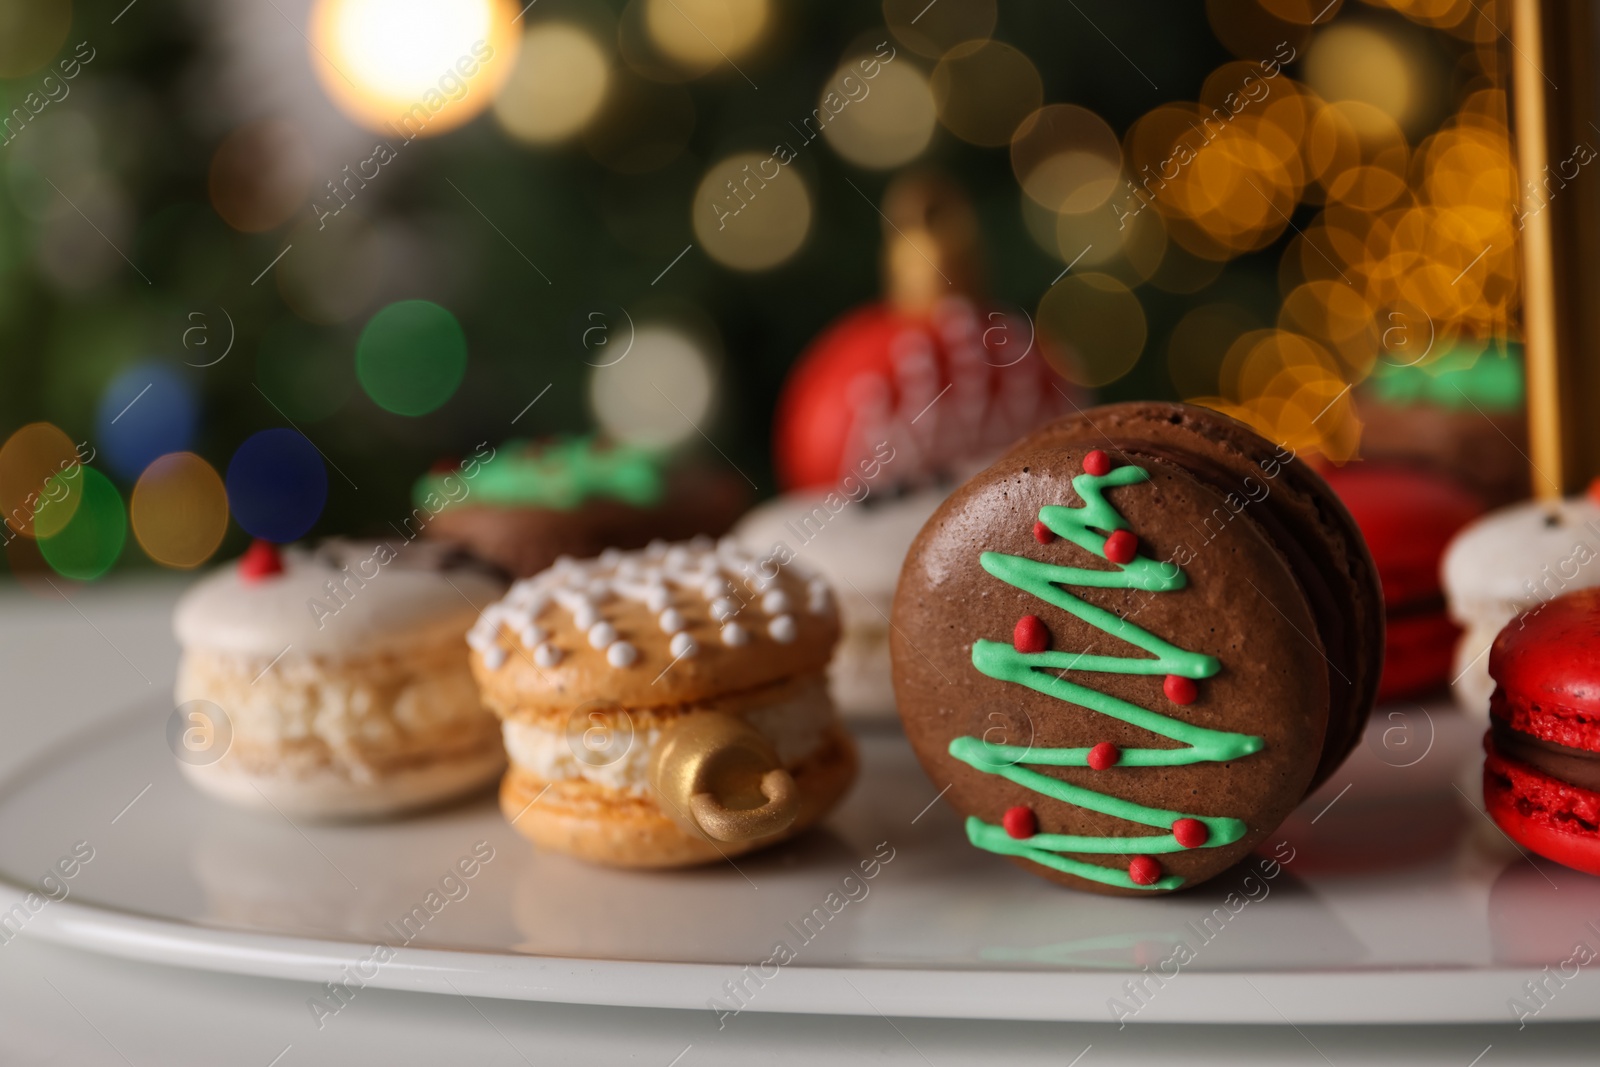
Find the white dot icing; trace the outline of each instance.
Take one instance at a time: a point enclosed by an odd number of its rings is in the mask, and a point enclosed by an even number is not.
[[[587,637],[591,647],[597,650],[605,650],[619,638],[614,625],[604,621],[597,621],[587,629]]]
[[[678,633],[685,628],[686,622],[682,614],[675,609],[670,608],[660,614],[658,621],[663,631],[670,634]]]
[[[779,615],[769,623],[768,632],[775,641],[785,644],[794,642],[798,635],[797,625],[793,617],[789,615]]]
[[[614,641],[607,650],[607,660],[612,667],[622,668],[630,666],[638,659],[638,652],[634,646],[624,641]]]
[[[694,656],[698,650],[698,646],[692,636],[685,632],[679,632],[672,637],[669,648],[674,658],[686,658]]]
[[[787,594],[781,590],[773,590],[764,595],[761,603],[763,612],[773,616],[785,614],[791,610],[791,601]]]
[[[616,567],[623,559],[623,554],[621,550],[614,547],[608,547],[601,552],[598,558],[600,563],[605,566],[612,567]]]
[[[720,597],[711,605],[711,612],[714,618],[720,622],[738,613],[738,607],[733,600],[726,597]]]
[[[670,591],[663,585],[648,588],[645,595],[645,604],[650,611],[658,613],[664,612],[671,602]]]
[[[808,585],[808,610],[814,614],[826,614],[831,604],[831,592],[825,582],[820,580],[813,580]]]
[[[589,630],[601,624],[597,608],[592,604],[584,601],[572,613],[574,622],[580,629]]]
[[[728,582],[719,576],[706,581],[701,590],[701,595],[708,600],[715,600],[724,596],[728,590]]]
[[[563,655],[561,650],[547,641],[537,647],[534,652],[535,663],[542,668],[553,668],[561,662]]]
[[[501,646],[495,645],[483,650],[482,655],[485,666],[492,671],[499,670],[507,660],[507,651]]]
[[[722,626],[720,632],[723,643],[730,647],[742,647],[748,644],[749,636],[746,630],[737,622],[729,622]]]
[[[546,639],[547,633],[538,626],[529,625],[520,630],[519,637],[522,644],[527,648],[533,648]]]

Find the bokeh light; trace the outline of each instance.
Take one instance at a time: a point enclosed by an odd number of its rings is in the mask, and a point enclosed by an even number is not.
[[[328,480],[322,457],[308,439],[294,429],[274,428],[257,432],[240,444],[229,463],[226,476],[227,504],[238,524],[253,537],[282,544],[306,535],[321,514],[327,498]]]
[[[16,78],[33,72],[51,60],[65,40],[72,21],[72,5],[69,0],[0,0],[0,78]]]
[[[782,263],[798,252],[810,229],[812,213],[811,200],[804,182],[791,166],[783,165],[777,156],[748,151],[730,156],[709,168],[695,193],[690,213],[694,231],[706,253],[725,266],[744,271],[766,270]]]
[[[306,202],[312,183],[312,160],[310,148],[298,127],[284,120],[268,119],[243,125],[224,138],[211,159],[208,181],[210,200],[217,214],[236,230],[249,233],[263,232],[284,224]]]
[[[165,453],[184,450],[192,444],[198,417],[198,402],[191,382],[173,366],[146,360],[128,367],[112,378],[101,395],[95,423],[95,440],[106,465],[127,483],[132,483],[152,460]]]
[[[468,121],[488,106],[512,71],[520,38],[513,22],[519,10],[510,0],[316,0],[309,17],[310,62],[326,94],[352,119],[367,128],[404,137],[437,135]]]
[[[830,113],[829,96],[845,101],[823,128],[823,134],[833,149],[850,162],[866,168],[885,169],[901,166],[913,160],[925,150],[933,134],[937,117],[931,85],[921,71],[903,60],[885,65],[880,63],[875,79],[863,79],[858,59],[847,59],[825,83],[823,97],[816,110],[825,117]]]
[[[1045,208],[1060,212],[1083,213],[1104,206],[1122,185],[1122,152],[1117,137],[1108,124],[1092,111],[1075,105],[1055,104],[1034,111],[1016,129],[1011,140],[1011,166],[1025,193]]]
[[[220,475],[202,458],[188,451],[165,455],[152,462],[140,476],[132,491],[129,509],[131,524],[137,541],[151,559],[166,566],[183,569],[194,568],[207,561],[219,548],[228,526],[227,493]]]
[[[1359,23],[1344,23],[1329,26],[1318,33],[1309,46],[1304,62],[1305,80],[1322,98],[1331,102],[1357,101],[1377,108],[1404,127],[1412,120],[1423,101],[1416,77],[1423,72],[1419,57],[1408,53],[1394,37],[1372,26]]]
[[[632,348],[626,358],[595,368],[591,375],[589,390],[591,406],[601,430],[619,440],[649,448],[666,448],[699,436],[715,396],[712,360],[702,342],[676,326],[658,323],[639,325]]]
[[[770,20],[769,0],[644,0],[644,24],[651,40],[659,51],[680,65],[695,71],[709,70],[721,63],[734,61],[749,52],[759,41]]]
[[[438,408],[454,394],[465,374],[467,359],[466,337],[452,313],[430,301],[407,300],[390,304],[372,316],[358,338],[356,357],[357,376],[369,397],[383,409],[401,415],[420,416]]]
[[[296,422],[315,422],[328,417],[340,408],[355,390],[355,376],[349,341],[339,333],[310,325],[292,317],[284,316],[271,323],[263,332],[256,358],[256,382],[268,399],[289,418]]]
[[[1062,345],[1064,350],[1058,357],[1046,349],[1046,356],[1062,376],[1081,386],[1100,387],[1120,379],[1133,368],[1144,348],[1147,335],[1146,317],[1138,299],[1124,283],[1104,273],[1072,273],[1052,286],[1040,301],[1036,317],[1039,331]]]
[[[925,0],[884,0],[882,7],[884,21],[897,41],[918,54],[931,58],[938,58],[953,48],[966,42],[987,39],[993,32],[997,18],[997,0],[964,0],[960,3],[929,3]]]
[[[1019,50],[1003,42],[987,41],[960,44],[945,54],[933,71],[931,81],[940,122],[958,137],[976,145],[997,146],[1006,144],[1023,120],[1041,105],[1043,92],[1041,77],[1031,60]]]
[[[76,445],[63,431],[50,423],[34,422],[23,426],[14,432],[0,448],[0,512],[0,519],[15,532],[30,538],[35,537],[35,518],[47,511],[53,512],[46,528],[52,532],[64,526],[78,506],[80,495],[61,493],[56,477],[71,472],[81,459]]]
[[[545,144],[560,141],[577,133],[593,119],[603,103],[610,75],[608,58],[594,38],[580,26],[562,22],[547,22],[532,27],[525,35],[515,69],[494,104],[496,119],[511,136],[530,144]]]
[[[58,574],[73,580],[86,581],[100,577],[114,565],[121,553],[126,540],[127,518],[121,495],[107,477],[91,467],[83,466],[75,478],[79,503],[70,520],[51,536],[38,539],[38,547],[45,560]]]

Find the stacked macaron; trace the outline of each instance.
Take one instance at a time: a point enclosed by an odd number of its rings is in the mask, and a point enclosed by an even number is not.
[[[1485,739],[1484,796],[1489,813],[1512,840],[1545,857],[1587,873],[1600,875],[1600,589],[1583,589],[1556,598],[1514,619],[1495,639],[1489,658],[1489,673],[1496,685],[1490,703],[1490,729]]]
[[[1324,476],[1358,524],[1375,561],[1382,590],[1386,619],[1384,667],[1377,694],[1379,700],[1397,699],[1441,688],[1451,677],[1452,655],[1461,632],[1447,616],[1439,574],[1440,562],[1451,536],[1484,511],[1479,496],[1442,475],[1415,467],[1375,462],[1354,464],[1325,471]]]
[[[1461,707],[1481,715],[1487,711],[1493,686],[1486,666],[1490,648],[1500,630],[1514,617],[1571,591],[1600,584],[1600,503],[1592,486],[1589,493],[1556,501],[1530,501],[1491,512],[1461,530],[1445,552],[1442,577],[1451,617],[1465,629],[1452,664],[1454,696]]]
[[[477,614],[505,589],[499,578],[436,544],[395,542],[330,540],[308,549],[257,542],[243,558],[200,581],[182,597],[175,613],[175,632],[183,650],[175,695],[181,707],[192,701],[209,701],[203,720],[224,736],[205,752],[180,754],[180,767],[199,788],[236,804],[315,818],[367,817],[421,807],[483,787],[505,766],[494,718],[484,710],[470,672],[463,638]]]
[[[514,585],[504,600],[488,609],[470,634],[473,668],[486,704],[502,719],[511,766],[501,787],[502,808],[517,830],[542,847],[617,867],[671,867],[710,861],[773,843],[816,822],[839,800],[856,775],[856,753],[827,692],[824,671],[838,635],[838,617],[827,584],[785,557],[755,557],[731,541],[703,539],[677,544],[655,543],[640,551],[607,550],[594,560],[561,559],[551,569]]]

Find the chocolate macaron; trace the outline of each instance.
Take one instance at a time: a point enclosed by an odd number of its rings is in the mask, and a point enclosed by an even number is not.
[[[1343,760],[1360,735],[1378,683],[1384,620],[1376,572],[1357,528],[1325,482],[1294,455],[1220,413],[1179,404],[1135,403],[1092,409],[1037,431],[955,493],[924,527],[906,560],[896,596],[891,643],[899,708],[910,740],[927,773],[966,819],[969,841],[1063,884],[1105,893],[1159,892],[1195,885],[1240,860]]]

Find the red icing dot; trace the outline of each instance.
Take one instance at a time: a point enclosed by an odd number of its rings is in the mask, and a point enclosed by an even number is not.
[[[1098,477],[1108,474],[1111,468],[1110,458],[1102,450],[1096,449],[1087,453],[1083,460],[1083,469],[1088,474]]]
[[[1193,703],[1198,697],[1198,688],[1196,682],[1190,678],[1174,675],[1166,675],[1163,684],[1163,690],[1168,699],[1179,705],[1187,705]]]
[[[1102,742],[1092,747],[1087,756],[1087,763],[1090,768],[1096,770],[1104,770],[1117,764],[1120,759],[1120,751],[1117,746],[1109,742]]]
[[[1160,880],[1162,873],[1161,865],[1150,856],[1134,856],[1130,861],[1128,867],[1128,875],[1135,884],[1143,886],[1153,885]]]
[[[1013,641],[1016,651],[1027,653],[1036,653],[1048,650],[1050,642],[1050,635],[1048,629],[1039,617],[1032,615],[1027,615],[1018,620],[1014,629]]]
[[[1138,537],[1126,530],[1113,531],[1106,539],[1104,549],[1106,558],[1113,563],[1126,564],[1134,559],[1138,550]]]
[[[284,572],[284,566],[277,546],[267,541],[255,540],[240,559],[239,565],[239,574],[244,581],[253,583]]]
[[[1056,539],[1056,535],[1046,524],[1041,521],[1036,521],[1032,530],[1035,540],[1042,544],[1047,544],[1052,542]]]
[[[1172,827],[1172,833],[1179,844],[1186,848],[1197,848],[1203,846],[1209,840],[1209,830],[1205,824],[1197,819],[1185,817],[1175,821]]]
[[[1038,832],[1038,823],[1036,814],[1031,808],[1024,806],[1015,806],[1006,810],[1002,818],[1002,824],[1006,832],[1010,837],[1019,839],[1030,838]]]

